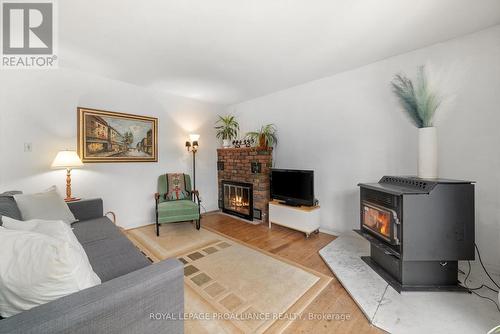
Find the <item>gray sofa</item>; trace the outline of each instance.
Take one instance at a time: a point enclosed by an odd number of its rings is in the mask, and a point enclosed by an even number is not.
[[[5,319],[0,320],[0,333],[166,333],[182,333],[184,328],[181,317],[184,310],[183,266],[178,260],[172,259],[153,264],[131,243],[109,219],[103,216],[103,207],[101,198],[70,203],[69,207],[79,221],[72,225],[74,233],[82,245],[96,274],[101,278],[103,284],[86,289]]]

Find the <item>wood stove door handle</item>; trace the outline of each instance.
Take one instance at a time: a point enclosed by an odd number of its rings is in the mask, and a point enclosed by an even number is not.
[[[401,231],[401,226],[399,222],[397,222],[394,226],[395,228],[393,232],[394,233],[393,238],[396,243],[396,245],[400,245]]]
[[[390,252],[386,251],[384,251],[384,254],[387,255],[391,256],[395,258],[398,258],[396,255]]]

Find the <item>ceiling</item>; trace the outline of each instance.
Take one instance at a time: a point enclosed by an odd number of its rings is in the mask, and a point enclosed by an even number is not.
[[[496,0],[248,0],[104,0],[67,0],[58,2],[59,20],[59,52],[60,66],[96,73],[107,77],[188,97],[220,104],[236,103],[340,72],[435,43],[500,24],[500,1]]]

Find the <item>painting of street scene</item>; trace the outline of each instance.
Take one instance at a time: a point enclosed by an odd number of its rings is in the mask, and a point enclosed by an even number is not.
[[[78,148],[80,156],[83,162],[138,162],[157,161],[157,118],[126,114],[92,109],[78,108]]]

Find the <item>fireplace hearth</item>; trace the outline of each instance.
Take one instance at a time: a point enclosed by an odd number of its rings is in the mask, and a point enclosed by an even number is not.
[[[402,177],[384,176],[378,183],[360,184],[360,230],[354,230],[370,242],[370,256],[361,258],[397,291],[433,291],[437,290],[458,291],[467,291],[458,283],[458,260],[474,260],[474,183],[467,181],[436,179],[422,179],[414,177]]]
[[[253,185],[248,183],[227,181],[222,181],[222,194],[223,204],[222,208],[223,212],[235,215],[249,220],[253,220]]]

